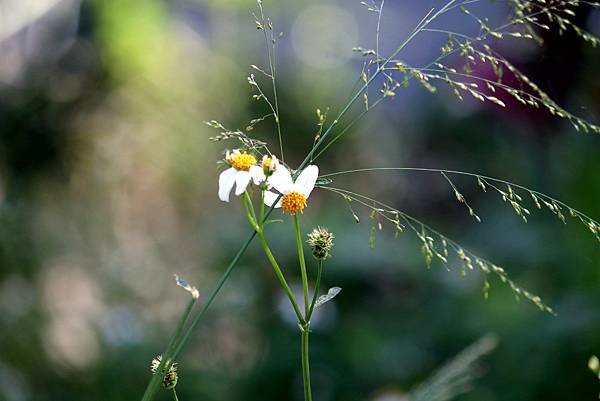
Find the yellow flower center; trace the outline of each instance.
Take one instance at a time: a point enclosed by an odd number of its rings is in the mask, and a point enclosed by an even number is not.
[[[256,164],[256,159],[253,155],[246,153],[240,153],[231,156],[228,161],[236,170],[247,171],[249,170],[251,166]]]
[[[283,196],[281,206],[283,210],[288,212],[291,214],[295,214],[299,212],[302,212],[307,205],[307,200],[304,195],[297,192],[292,192]]]

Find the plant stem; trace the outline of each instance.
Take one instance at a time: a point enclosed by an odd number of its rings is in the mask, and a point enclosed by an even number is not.
[[[319,289],[322,272],[323,266],[323,260],[319,258],[318,265],[317,277],[316,279],[314,291],[312,300],[306,320],[308,322],[310,322],[311,317],[313,313],[317,298]]]
[[[150,400],[160,385],[160,382],[164,376],[161,372],[168,371],[174,360],[171,355],[178,340],[182,334],[184,326],[187,321],[193,307],[197,299],[192,297],[187,306],[179,322],[175,331],[171,337],[165,351],[162,355],[162,358],[160,363],[156,370],[156,374],[154,374],[143,396],[142,400]]]
[[[310,380],[309,353],[309,323],[302,325],[301,338],[301,349],[302,369],[303,373],[304,395],[304,401],[312,401],[312,396]]]
[[[175,388],[173,386],[172,390],[172,394],[173,394],[174,401],[179,401],[177,395]]]
[[[264,196],[264,192],[266,191],[261,191],[260,213],[260,218],[259,222],[261,229],[261,231],[264,226],[264,215],[265,209]]]
[[[243,205],[245,209],[247,216],[248,219],[250,223],[257,233],[262,231],[256,220],[256,216],[252,202],[252,201],[247,191],[245,193],[244,191],[244,196],[242,199]]]
[[[181,340],[175,349],[173,356],[173,360],[178,356],[181,350],[190,337],[192,332],[204,315],[229,277],[233,271],[242,255],[244,254],[250,244],[257,234],[255,230],[251,233],[238,251],[222,275],[205,303],[186,330]]]
[[[301,358],[303,375],[304,393],[304,401],[312,401],[312,397],[310,381],[309,354],[309,342],[308,344],[310,328],[310,311],[308,281],[305,258],[303,248],[302,236],[300,230],[298,214],[297,213],[293,216],[299,260],[300,265],[305,305],[305,322],[301,324]]]
[[[281,285],[286,293],[292,305],[300,323],[303,324],[305,320],[304,319],[293,294],[282,272],[269,247],[267,243],[263,234],[260,232],[258,236],[264,251],[274,270],[276,275],[279,280]]]
[[[180,320],[174,334],[171,338],[164,355],[170,355],[177,340],[182,333],[185,324],[191,312],[191,311],[197,300],[197,298],[192,297],[187,306],[185,311]],[[165,359],[165,364],[172,362]]]
[[[262,227],[256,223],[256,216],[252,202],[248,192],[245,191],[243,201],[248,219],[258,234],[260,242],[267,257],[270,262],[281,285],[288,297],[300,322],[304,322],[304,320],[298,306],[294,296],[286,280],[284,275],[267,243],[262,230]],[[261,215],[263,211],[261,207]],[[264,194],[262,196],[264,199]]]
[[[309,309],[309,298],[308,279],[307,275],[306,264],[304,255],[302,237],[299,224],[298,214],[296,212],[293,216],[296,238],[301,273],[302,279],[302,283],[304,295],[305,313],[305,317],[309,316],[308,315]]]

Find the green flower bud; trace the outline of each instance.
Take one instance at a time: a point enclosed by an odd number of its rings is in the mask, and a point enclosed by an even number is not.
[[[308,245],[312,248],[312,253],[315,258],[319,260],[323,260],[330,257],[330,253],[333,243],[334,235],[325,228],[317,227],[307,236],[307,241]]]
[[[175,369],[171,368],[168,373],[164,375],[163,381],[163,385],[165,389],[173,389],[177,385],[178,377],[177,371]]]
[[[173,363],[170,367],[168,371],[164,375],[162,383],[165,389],[173,389],[177,384],[178,379],[177,368],[177,364]],[[151,363],[151,370],[153,374],[157,374],[163,357],[159,355],[153,359]],[[160,369],[163,373],[165,371],[164,367]]]

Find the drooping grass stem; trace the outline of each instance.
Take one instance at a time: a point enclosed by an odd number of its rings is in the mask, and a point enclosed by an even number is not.
[[[328,178],[347,174],[375,172],[382,171],[406,171],[413,172],[438,173],[443,173],[471,177],[477,179],[481,179],[487,182],[493,182],[520,189],[552,203],[555,203],[571,211],[576,215],[581,218],[583,222],[588,224],[592,223],[596,225],[600,223],[584,213],[573,208],[567,204],[542,192],[537,191],[516,183],[497,178],[475,173],[455,170],[415,167],[373,167],[371,168],[366,168],[347,170],[321,175],[322,178]],[[499,191],[499,189],[494,187]]]

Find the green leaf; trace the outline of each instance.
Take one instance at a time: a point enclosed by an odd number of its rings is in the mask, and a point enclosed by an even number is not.
[[[332,179],[321,177],[319,177],[316,182],[316,185],[328,185],[332,183],[333,181]]]
[[[333,287],[329,289],[327,294],[319,296],[315,304],[315,309],[320,306],[330,301],[337,296],[342,289],[339,287]]]

